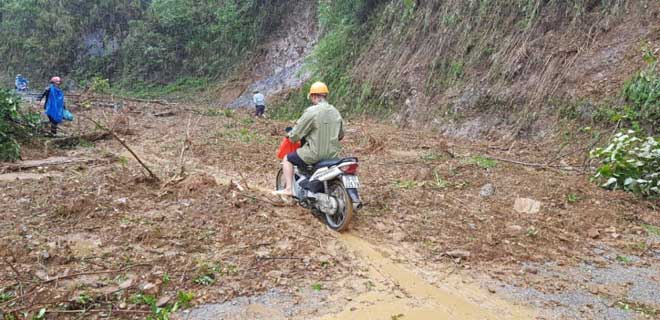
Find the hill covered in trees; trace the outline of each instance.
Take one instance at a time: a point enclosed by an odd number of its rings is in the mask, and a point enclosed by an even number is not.
[[[109,78],[113,87],[125,89],[153,88],[174,83],[205,89],[226,106],[257,84],[264,88],[278,86],[269,99],[276,102],[275,117],[291,117],[305,107],[304,80],[311,77],[326,81],[333,89],[333,101],[343,112],[393,118],[400,125],[428,124],[451,134],[470,136],[486,135],[503,128],[508,135],[540,134],[560,118],[618,122],[621,117],[651,129],[659,117],[656,59],[660,46],[659,5],[658,1],[594,0],[556,1],[526,0],[505,1],[323,0],[315,1],[233,0],[211,1],[173,0],[71,0],[4,0],[0,5],[0,71],[0,79],[9,84],[16,73],[22,73],[33,79],[44,80],[53,74],[65,75],[74,86],[94,77]],[[291,78],[293,73],[303,75],[303,81],[284,81],[272,76],[285,70]],[[286,70],[292,61],[305,66]],[[626,103],[634,109],[632,113],[625,110]],[[223,84],[219,91],[214,83]]]
[[[7,79],[18,73],[26,74],[32,78],[45,79],[52,74],[68,75],[78,80],[83,80],[96,75],[127,83],[132,82],[148,82],[165,83],[174,81],[181,77],[220,77],[227,74],[231,66],[276,28],[282,14],[287,8],[286,4],[275,5],[275,1],[241,1],[235,0],[217,1],[167,0],[81,0],[65,1],[43,0],[9,0],[0,2],[0,54],[3,58],[0,67],[4,71],[2,77]]]

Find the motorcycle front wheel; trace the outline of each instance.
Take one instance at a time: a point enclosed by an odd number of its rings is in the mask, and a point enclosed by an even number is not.
[[[353,216],[353,203],[343,184],[340,180],[332,180],[328,185],[328,194],[336,199],[338,203],[338,211],[333,215],[325,215],[328,226],[335,231],[341,231],[346,230]]]

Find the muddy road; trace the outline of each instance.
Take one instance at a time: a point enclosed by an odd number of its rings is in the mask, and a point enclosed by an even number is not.
[[[88,134],[96,130],[88,117],[115,129],[123,140],[161,180],[151,181],[131,154],[115,140],[83,141],[61,145],[52,140],[25,147],[24,160],[41,160],[56,157],[88,160],[18,169],[16,164],[0,164],[0,248],[0,310],[5,315],[28,318],[43,312],[46,318],[145,318],[149,316],[194,319],[657,319],[660,284],[660,220],[656,203],[642,201],[629,194],[599,190],[582,172],[585,155],[578,153],[556,159],[557,140],[528,142],[507,140],[473,141],[448,138],[433,132],[412,132],[374,121],[350,120],[344,153],[359,157],[365,208],[357,214],[348,233],[333,233],[305,209],[288,205],[269,195],[279,163],[274,154],[287,122],[251,118],[248,113],[191,105],[170,105],[124,101],[120,111],[99,107],[74,109],[78,119],[63,130],[69,135]],[[547,165],[542,168],[509,162]]]

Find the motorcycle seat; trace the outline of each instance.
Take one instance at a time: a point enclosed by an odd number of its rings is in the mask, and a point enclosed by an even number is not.
[[[314,165],[314,169],[317,169],[325,167],[330,167],[338,165],[345,162],[358,162],[358,159],[354,157],[350,157],[346,158],[339,158],[323,160],[319,162]]]

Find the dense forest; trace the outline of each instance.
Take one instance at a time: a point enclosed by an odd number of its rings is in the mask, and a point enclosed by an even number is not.
[[[175,77],[187,76],[202,77],[218,77],[226,74],[233,64],[278,26],[279,16],[288,7],[275,1],[253,0],[248,1],[228,0],[223,1],[161,0],[93,0],[58,1],[54,0],[9,0],[0,2],[0,54],[3,58],[0,65],[6,78],[16,73],[22,73],[37,79],[44,79],[51,74],[71,75],[78,79],[85,79],[97,75],[126,82],[172,82]]]

